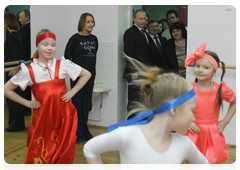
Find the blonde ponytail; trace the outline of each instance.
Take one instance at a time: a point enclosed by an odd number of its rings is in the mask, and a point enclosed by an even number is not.
[[[168,102],[186,93],[192,89],[192,87],[190,83],[180,76],[174,73],[162,73],[165,71],[161,68],[157,67],[148,66],[132,58],[125,55],[128,60],[130,61],[137,71],[138,75],[139,75],[139,79],[131,82],[132,85],[136,85],[140,86],[141,91],[140,96],[140,102],[132,102],[133,108],[134,109],[130,110],[127,117],[135,113],[139,113],[143,111],[150,110],[155,110],[163,105]]]
[[[9,76],[13,76],[17,74],[21,69],[21,65],[19,65],[17,66],[9,72]],[[30,60],[24,63],[26,66],[32,63],[30,62],[33,60]]]
[[[141,62],[124,54],[125,56],[132,64],[137,71],[137,72],[140,77],[143,77],[143,79],[139,79],[131,82],[130,84],[141,85],[149,85],[154,84],[157,80],[158,75],[164,72],[164,69],[154,66],[148,66]]]

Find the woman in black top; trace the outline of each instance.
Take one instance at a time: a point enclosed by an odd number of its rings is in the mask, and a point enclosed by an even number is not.
[[[91,77],[85,86],[72,98],[72,102],[76,108],[78,112],[78,121],[77,134],[77,139],[76,143],[81,144],[89,140],[93,137],[90,133],[87,125],[89,112],[91,109],[91,105],[92,95],[94,83],[96,72],[96,55],[98,48],[98,40],[96,36],[91,34],[92,29],[95,25],[94,16],[88,13],[83,13],[80,18],[78,25],[78,33],[74,34],[69,40],[66,46],[64,55],[66,59],[70,59],[75,63],[88,70],[92,75]],[[71,88],[75,85],[77,81],[71,81]]]
[[[22,58],[22,49],[21,38],[18,32],[18,24],[16,16],[12,13],[7,13],[5,14],[4,15],[4,29],[8,29],[9,33],[4,43],[4,62],[8,62],[12,61],[21,60]],[[25,129],[24,114],[24,106],[14,102],[7,98],[7,102],[9,111],[9,123],[8,121],[9,126],[3,131],[15,132],[19,131],[23,131]],[[22,91],[19,87],[14,90],[17,94],[22,95]],[[11,76],[9,76],[7,72],[6,75],[6,81],[10,80]]]
[[[172,38],[167,41],[165,45],[165,55],[164,55],[166,59],[166,71],[172,71],[178,73],[183,77],[186,78],[186,74],[185,61],[186,57],[187,37],[187,32],[184,24],[179,22],[177,22],[173,24],[169,27],[169,29]]]

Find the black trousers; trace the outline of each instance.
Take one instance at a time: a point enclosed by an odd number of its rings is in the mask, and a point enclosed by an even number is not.
[[[27,86],[25,90],[26,91],[22,91],[22,97],[28,100],[31,100],[31,87],[29,86]],[[26,115],[30,115],[31,113],[31,109],[27,107],[24,106],[24,114]]]
[[[128,99],[127,110],[128,112],[132,109],[135,107],[132,105],[132,102],[140,102],[141,100],[140,96],[141,94],[140,86],[130,85],[128,85]],[[134,113],[127,118],[128,119],[129,119],[135,116],[138,113]]]
[[[129,85],[128,86],[128,98],[127,111],[130,111],[132,108],[132,102],[135,102],[140,100],[140,90],[139,86]]]
[[[7,131],[14,132],[23,131],[25,129],[24,112],[24,106],[13,101],[7,98],[7,103],[9,111],[9,120],[8,125],[10,126],[6,128]],[[22,91],[19,87],[14,90],[18,95],[22,96]],[[7,74],[6,75],[6,81],[8,81],[11,77]]]
[[[75,142],[87,141],[93,137],[90,133],[87,124],[88,120],[89,112],[91,109],[91,105],[93,88],[94,84],[95,76],[92,76],[83,88],[78,92],[75,95],[72,99],[72,102],[75,107],[76,107],[78,114],[78,124],[76,136],[77,136],[77,141]],[[78,81],[80,79],[78,78],[74,81],[71,80],[71,88],[73,88]]]

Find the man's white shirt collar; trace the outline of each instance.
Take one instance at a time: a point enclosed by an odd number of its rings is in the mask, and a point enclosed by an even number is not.
[[[141,31],[143,28],[138,27],[135,23],[133,24]]]

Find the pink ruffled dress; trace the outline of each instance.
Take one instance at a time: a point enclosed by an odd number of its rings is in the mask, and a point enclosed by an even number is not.
[[[185,134],[193,141],[197,147],[205,156],[208,160],[210,164],[219,164],[223,162],[227,159],[229,159],[229,156],[225,141],[224,135],[219,133],[217,126],[219,118],[220,108],[215,109],[215,101],[218,89],[220,85],[214,82],[214,87],[210,90],[199,90],[195,82],[192,85],[197,94],[197,105],[194,112],[195,120],[195,124],[201,129],[200,133],[192,133],[189,131]],[[233,101],[235,97],[235,93],[227,86],[224,81],[222,84],[222,100],[229,102]]]

